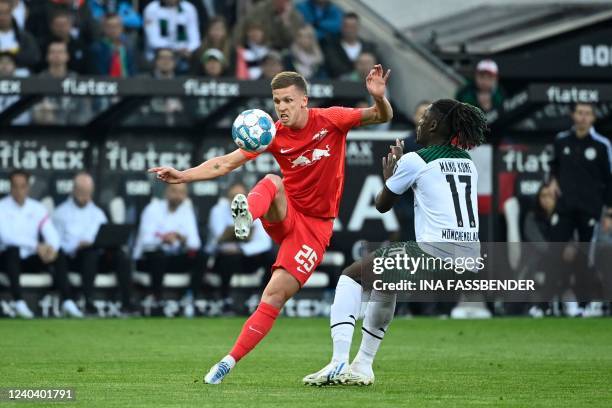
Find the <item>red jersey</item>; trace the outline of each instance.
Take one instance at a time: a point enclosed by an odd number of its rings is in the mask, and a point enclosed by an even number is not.
[[[275,124],[277,131],[273,141],[266,151],[272,154],[280,166],[287,198],[295,208],[305,215],[323,218],[337,218],[344,182],[345,154],[345,141],[349,130],[360,125],[361,119],[361,109],[333,107],[330,108],[309,108],[307,125],[302,129],[296,130],[283,126],[279,120]],[[254,157],[258,154],[241,151],[248,157]]]

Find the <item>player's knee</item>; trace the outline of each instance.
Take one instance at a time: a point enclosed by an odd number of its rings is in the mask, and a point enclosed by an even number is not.
[[[282,308],[288,299],[287,294],[282,290],[266,290],[262,295],[261,301],[270,305],[278,309]]]
[[[278,191],[282,191],[283,187],[282,178],[279,176],[275,174],[267,174],[264,178],[269,180],[276,186],[277,190]]]

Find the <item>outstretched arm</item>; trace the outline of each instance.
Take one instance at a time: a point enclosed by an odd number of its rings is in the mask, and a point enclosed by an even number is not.
[[[177,170],[171,167],[164,166],[160,167],[155,167],[148,170],[149,173],[156,173],[158,179],[170,184],[177,184],[203,180],[213,179],[227,174],[251,159],[247,157],[237,148],[236,150],[223,156],[215,157],[206,161],[195,167],[182,171]]]
[[[381,65],[377,64],[371,70],[366,79],[366,87],[369,93],[375,102],[373,106],[363,109],[362,112],[361,125],[368,125],[384,123],[392,119],[393,115],[393,111],[390,103],[385,96],[387,82],[390,74],[390,69],[385,74]]]

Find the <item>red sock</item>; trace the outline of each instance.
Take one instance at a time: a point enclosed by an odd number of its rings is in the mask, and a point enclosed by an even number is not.
[[[247,199],[250,212],[254,220],[262,217],[268,210],[277,192],[277,187],[270,179],[264,178],[255,185],[253,189],[249,193]]]
[[[280,310],[266,303],[261,302],[255,312],[247,319],[237,340],[229,354],[238,362],[242,358],[247,354],[265,337],[272,327],[280,311]]]

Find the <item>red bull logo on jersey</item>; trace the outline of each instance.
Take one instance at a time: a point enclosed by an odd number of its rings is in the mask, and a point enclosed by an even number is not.
[[[293,168],[300,166],[307,166],[312,164],[317,161],[321,160],[324,157],[330,157],[330,148],[327,144],[325,149],[316,149],[308,150],[296,158],[292,160],[291,159],[292,167]]]

